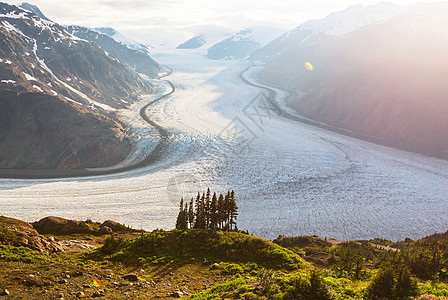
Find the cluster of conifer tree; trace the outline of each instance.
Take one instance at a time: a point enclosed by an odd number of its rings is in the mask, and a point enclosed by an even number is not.
[[[215,191],[211,197],[210,189],[208,188],[206,193],[198,194],[195,201],[192,197],[189,203],[184,203],[183,197],[180,202],[180,208],[176,224],[176,229],[187,229],[191,228],[210,229],[233,230],[237,230],[236,221],[238,213],[237,212],[238,208],[236,204],[235,195],[234,191],[228,191],[226,195],[220,194],[218,197]]]

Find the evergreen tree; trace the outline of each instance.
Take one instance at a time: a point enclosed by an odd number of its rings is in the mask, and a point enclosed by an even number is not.
[[[201,198],[199,202],[199,206],[198,213],[196,217],[196,221],[198,225],[198,227],[196,228],[205,229],[206,227],[205,202],[205,193],[203,193]]]
[[[176,225],[176,229],[182,230],[187,229],[186,214],[186,213],[184,209],[183,198],[181,198],[180,205],[179,213],[177,218]]]
[[[199,191],[196,198],[195,207],[195,217],[194,228],[200,228],[199,226],[199,222],[200,208],[200,195]]]
[[[236,201],[234,191],[232,190],[230,194],[229,203],[229,220],[230,230],[235,229],[233,226],[234,224],[236,228],[236,221],[238,213],[237,214],[238,206],[236,205]]]
[[[224,217],[224,227],[223,229],[228,231],[230,228],[230,192],[228,192],[224,198],[224,209],[223,213]]]
[[[193,199],[192,197],[189,205],[188,214],[188,218],[189,228],[193,228],[194,223],[194,219],[195,215],[194,214]]]
[[[212,229],[216,229],[218,226],[218,202],[216,194],[216,192],[214,192],[211,203],[210,208],[210,228]]]
[[[225,204],[224,203],[224,198],[222,194],[221,193],[218,199],[218,208],[217,212],[218,226],[219,229],[223,229],[224,219],[225,221],[224,208]]]
[[[188,213],[188,203],[185,203],[185,204],[183,212],[183,221],[182,221],[185,227],[184,229],[188,229],[189,218]]]
[[[177,218],[176,225],[176,229],[186,229],[191,228],[208,229],[237,230],[236,222],[238,208],[236,204],[235,195],[234,191],[228,191],[226,195],[220,194],[218,198],[216,192],[214,192],[212,197],[210,197],[210,189],[207,189],[207,192],[202,193],[202,195],[198,192],[196,199],[192,198],[189,204],[184,202],[182,197],[180,204],[179,214]]]
[[[205,224],[205,228],[210,228],[210,221],[211,217],[210,208],[211,204],[210,199],[210,188],[207,188],[207,191],[205,197],[204,206]]]

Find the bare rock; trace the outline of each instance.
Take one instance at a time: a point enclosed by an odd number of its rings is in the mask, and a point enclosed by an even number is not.
[[[136,281],[138,281],[138,279],[137,275],[133,274],[128,274],[123,276],[122,275],[122,279],[135,282]]]
[[[91,225],[84,222],[75,221],[53,216],[49,216],[42,219],[37,222],[33,223],[34,228],[41,234],[47,234],[51,233],[56,234],[62,234],[81,233],[92,234],[96,231]]]
[[[184,293],[182,291],[178,290],[175,291],[171,294],[169,295],[172,297],[178,298],[182,298],[184,295]]]
[[[110,227],[102,225],[100,231],[101,234],[109,234],[113,233],[113,231]]]
[[[97,297],[101,297],[105,296],[105,291],[106,290],[103,289],[95,291],[92,295],[93,298]]]
[[[81,298],[85,297],[85,293],[81,291],[77,293],[76,292],[76,296],[77,298]]]
[[[107,220],[102,223],[102,226],[106,226],[112,229],[112,231],[117,232],[122,231],[124,227],[123,225],[117,222],[111,220]]]

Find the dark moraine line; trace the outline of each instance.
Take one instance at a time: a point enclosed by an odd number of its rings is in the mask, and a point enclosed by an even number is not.
[[[46,170],[0,170],[0,178],[11,179],[49,179],[81,177],[85,177],[115,174],[137,169],[148,166],[163,159],[169,147],[172,136],[167,130],[155,122],[149,119],[146,113],[147,108],[165,98],[173,94],[175,90],[173,83],[168,80],[162,80],[170,85],[171,91],[161,96],[147,104],[140,110],[140,115],[145,121],[156,129],[160,138],[160,141],[150,154],[143,160],[132,165],[115,169],[107,170],[70,170],[66,171]],[[174,71],[169,67],[169,72],[157,78],[157,79],[161,79],[171,74]]]

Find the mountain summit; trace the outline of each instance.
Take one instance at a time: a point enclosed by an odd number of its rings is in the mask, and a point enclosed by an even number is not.
[[[19,7],[25,10],[27,10],[33,13],[39,17],[39,18],[48,21],[52,21],[46,17],[36,5],[30,4],[25,2],[21,4],[20,3]]]

